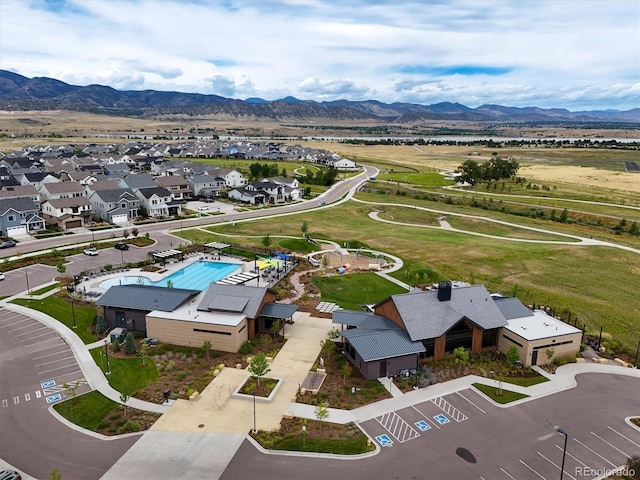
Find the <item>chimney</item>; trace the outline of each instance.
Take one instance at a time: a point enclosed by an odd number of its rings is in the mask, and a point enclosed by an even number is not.
[[[450,301],[451,299],[452,285],[452,281],[441,281],[439,283],[437,296],[439,301]]]

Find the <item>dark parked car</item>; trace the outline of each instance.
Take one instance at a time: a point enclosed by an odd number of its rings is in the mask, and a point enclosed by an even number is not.
[[[0,244],[0,248],[6,248],[15,247],[17,243],[16,242],[12,240],[7,240],[9,241],[4,241],[1,243]]]
[[[119,250],[127,250],[129,249],[129,245],[127,243],[119,242],[115,244],[114,247]]]

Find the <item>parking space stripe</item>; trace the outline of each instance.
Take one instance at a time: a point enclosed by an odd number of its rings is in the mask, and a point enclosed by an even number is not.
[[[483,413],[486,413],[486,411],[485,411],[474,403],[459,392],[456,392],[457,394],[465,400]]]
[[[391,412],[375,418],[375,419],[393,436],[401,443],[411,440],[420,436],[420,434],[414,429],[401,417],[395,412]]]
[[[425,420],[433,424],[436,428],[440,429],[440,426],[436,423],[438,422],[433,422],[433,420],[431,420],[414,405],[411,407],[418,412],[421,416],[425,418]]]
[[[55,363],[57,363],[63,361],[67,361],[67,360],[75,358],[73,355],[66,355],[68,356],[57,359],[50,360],[50,361],[38,364],[35,364],[36,367],[41,367]]]
[[[18,334],[15,335],[15,337],[25,336],[26,335],[30,335],[31,333],[43,330],[50,331],[49,327],[44,326],[40,328],[31,329],[26,332]]]
[[[558,465],[552,461],[540,452],[537,452],[538,456],[539,455],[546,460],[552,465],[558,469],[559,470],[561,470],[561,466]],[[568,476],[569,477],[574,480],[576,480],[576,478],[567,472],[566,468],[564,471],[564,475]]]
[[[584,447],[605,461],[610,465],[613,467],[617,467],[618,466],[608,460],[604,457],[586,445],[575,438],[573,438],[576,442]]]
[[[580,460],[569,452],[566,452],[566,455],[582,465],[582,466],[586,468],[590,468],[589,466]],[[555,447],[561,451],[564,451],[564,448],[561,446],[556,444]]]
[[[499,469],[512,480],[516,480],[515,477],[514,477],[507,472],[507,471],[502,468]]]
[[[47,330],[45,333],[37,335],[32,335],[25,339],[21,339],[20,341],[23,342],[27,342],[33,339],[42,338],[40,337],[52,336],[56,334],[53,332],[47,329]],[[56,337],[57,339],[57,334]]]
[[[640,448],[640,444],[636,443],[632,440],[627,437],[621,433],[609,426],[606,427],[608,428],[617,434],[631,443],[639,448]]]
[[[629,458],[632,456],[627,454],[626,453],[619,449],[609,442],[596,434],[593,432],[589,432],[594,436],[610,446],[622,454],[627,458]]]
[[[523,460],[519,459],[520,463],[521,463],[530,470],[543,480],[547,480],[546,478],[539,473],[534,469],[524,462]]]

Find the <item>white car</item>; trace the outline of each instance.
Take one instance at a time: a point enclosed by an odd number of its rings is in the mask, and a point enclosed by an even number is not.
[[[4,280],[5,278],[5,276],[3,272],[0,272],[0,280]]]
[[[95,248],[87,248],[89,249],[85,249],[83,253],[86,255],[91,256],[97,256],[98,254],[98,250]]]
[[[203,206],[199,206],[198,209],[200,211],[205,211],[209,210],[209,206],[207,205],[201,205]]]

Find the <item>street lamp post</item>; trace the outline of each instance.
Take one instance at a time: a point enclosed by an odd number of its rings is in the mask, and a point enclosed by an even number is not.
[[[26,280],[27,292],[30,293],[30,289],[28,277],[28,273],[26,269],[25,272],[25,276]]]
[[[254,389],[253,396],[253,432],[254,434],[257,432],[256,417],[256,398],[255,391]]]
[[[568,434],[564,429],[560,428],[556,428],[556,431],[561,434],[564,435],[564,442],[563,455],[561,467],[561,471],[560,480],[563,480],[564,469],[566,456],[567,446]]]
[[[75,329],[77,328],[75,312],[74,301],[73,295],[71,298],[72,313],[73,325],[73,329]]]
[[[122,250],[120,250],[121,254],[121,268],[125,267],[124,266],[124,260],[123,255],[124,257],[124,251]]]
[[[111,373],[110,368],[110,366],[108,354],[108,341],[105,337],[104,341],[105,349],[106,362],[107,372],[106,370],[105,374],[108,375]]]

